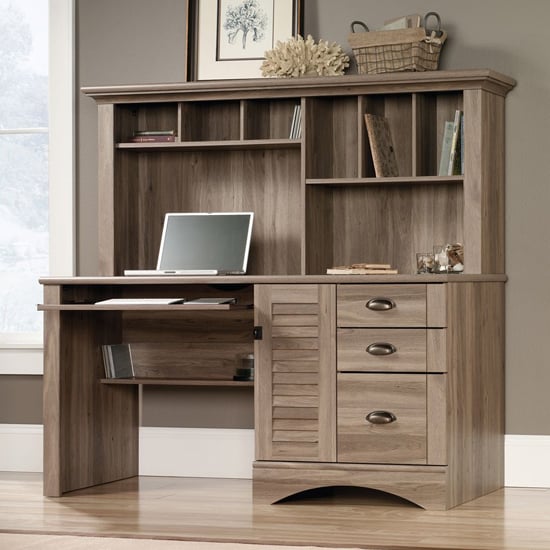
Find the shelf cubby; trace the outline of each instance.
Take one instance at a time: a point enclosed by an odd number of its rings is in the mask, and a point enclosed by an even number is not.
[[[413,175],[412,166],[413,137],[412,126],[412,96],[408,94],[394,94],[361,96],[359,100],[360,120],[360,131],[363,137],[360,142],[364,144],[359,153],[365,159],[361,164],[361,175],[374,178],[375,174],[364,115],[368,113],[385,117],[388,121],[398,167],[399,176],[404,177]]]
[[[153,104],[145,103],[139,103],[117,106],[115,110],[115,142],[128,142],[133,136],[135,131],[147,131],[170,130],[179,134],[178,129],[178,104],[174,102],[167,103],[157,103]]]
[[[122,274],[125,269],[148,269],[155,268],[161,236],[164,213],[172,212],[254,211],[255,216],[248,270],[248,274],[299,274],[301,258],[301,227],[300,148],[292,146],[288,148],[265,148],[248,150],[215,148],[195,152],[186,150],[177,153],[149,150],[138,153],[124,149],[117,154],[118,184],[115,190],[115,209],[121,213],[115,220],[115,246],[117,250],[115,273]]]
[[[415,183],[395,181],[390,185],[372,180],[365,184],[314,185],[307,186],[306,201],[312,206],[308,209],[306,222],[307,274],[325,274],[327,267],[357,263],[389,263],[401,273],[415,273],[415,253],[419,251],[431,251],[434,243],[463,242],[463,193],[460,177],[450,181],[442,181],[438,183]]]
[[[181,142],[238,140],[241,136],[240,127],[240,101],[225,101],[221,102],[203,101],[198,101],[194,102],[182,102],[180,106],[181,128]]]
[[[358,133],[357,98],[353,96],[336,97],[308,98],[305,103],[306,119],[306,178],[334,178],[357,177],[359,164],[358,153]]]
[[[415,150],[414,159],[415,163],[413,173],[418,176],[433,176],[438,175],[442,141],[444,132],[445,122],[454,120],[456,110],[463,110],[462,93],[452,92],[444,93],[426,93],[414,95],[414,136]]]
[[[295,106],[301,102],[295,99],[257,99],[251,100],[243,101],[243,138],[246,140],[254,140],[289,139],[294,110]]]
[[[136,379],[126,382],[109,379],[103,383],[122,384],[191,385],[219,385],[238,386],[233,378],[243,356],[253,353],[253,286],[249,284],[232,285],[178,284],[152,285],[145,283],[125,285],[91,285],[84,289],[78,286],[65,286],[60,303],[40,305],[39,309],[58,316],[71,341],[83,342],[93,376],[103,380],[105,374],[101,346],[107,344],[130,344]],[[94,305],[94,302],[106,298],[156,298],[170,296],[192,299],[202,297],[234,297],[237,304],[215,306],[179,305],[165,306]],[[77,337],[84,328],[89,329],[87,341]]]

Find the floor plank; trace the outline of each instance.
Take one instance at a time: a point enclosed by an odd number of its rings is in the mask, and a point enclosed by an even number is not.
[[[0,473],[0,531],[7,533],[26,533],[169,540],[217,541],[222,542],[367,548],[371,550],[381,549],[528,550],[550,550],[550,489],[506,488],[445,512],[426,511],[397,498],[370,491],[346,489],[318,493],[276,505],[253,505],[251,480],[140,477],[74,492],[61,498],[42,497],[42,480],[40,474]]]

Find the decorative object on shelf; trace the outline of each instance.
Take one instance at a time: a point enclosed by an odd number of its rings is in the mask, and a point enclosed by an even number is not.
[[[365,120],[376,177],[396,177],[399,175],[397,162],[388,119],[382,116],[366,113]]]
[[[434,254],[430,252],[417,252],[416,255],[416,262],[417,268],[416,273],[419,274],[432,273],[434,269]]]
[[[355,275],[391,275],[399,273],[397,269],[392,269],[391,264],[380,264],[358,263],[348,265],[338,266],[327,269],[327,274],[332,275],[344,275],[348,274]]]
[[[462,273],[464,270],[464,249],[462,243],[453,243],[455,244],[434,245],[433,249],[434,263],[434,273],[441,273],[445,274],[450,273]]]
[[[186,75],[188,80],[199,80],[257,78],[261,77],[260,67],[266,50],[272,49],[277,42],[300,33],[302,29],[302,0],[188,0],[188,33],[188,43]]]
[[[375,74],[404,71],[424,71],[437,70],[442,47],[447,37],[447,33],[441,30],[441,20],[437,12],[429,12],[423,17],[424,27],[392,29],[390,30],[370,31],[365,23],[356,20],[351,23],[351,32],[347,38],[355,57],[359,74]],[[433,17],[436,21],[436,26],[432,27],[428,24]],[[355,32],[356,25],[362,27],[364,32]],[[411,16],[406,16],[411,18],[411,25],[415,21]]]
[[[265,59],[261,66],[262,75],[268,77],[332,76],[344,75],[345,69],[349,67],[349,58],[343,51],[340,45],[320,39],[316,44],[311,34],[305,39],[299,35],[289,39],[285,42],[278,41],[275,48],[265,52]]]
[[[233,376],[233,380],[238,381],[254,381],[254,354],[247,354],[240,359],[240,366],[236,368],[236,375]]]

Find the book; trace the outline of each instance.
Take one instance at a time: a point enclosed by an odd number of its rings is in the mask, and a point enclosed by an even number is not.
[[[142,136],[135,136],[131,137],[129,141],[133,143],[145,143],[166,142],[176,142],[176,137],[172,135],[144,135]]]
[[[442,141],[440,161],[438,175],[443,176],[448,175],[448,170],[451,150],[453,135],[453,121],[446,121],[445,123]]]
[[[370,146],[376,177],[398,177],[398,166],[392,140],[389,123],[388,119],[382,116],[366,113],[365,120]]]
[[[175,130],[138,130],[133,133],[134,138],[135,137],[142,136],[173,136],[177,135]]]
[[[464,116],[462,113],[460,121],[460,174],[464,175]]]
[[[297,114],[297,121],[295,129],[294,139],[300,139],[301,137],[302,114],[301,106],[302,105],[298,105]]]
[[[185,302],[185,298],[109,298],[111,299],[102,300],[94,303],[97,305],[159,305],[176,304],[180,304]]]
[[[289,139],[293,139],[293,138],[295,131],[297,116],[298,105],[295,105],[294,107],[289,136]]]
[[[462,110],[456,110],[453,125],[453,131],[450,155],[448,167],[447,175],[461,175],[461,150],[460,152],[461,144],[460,133],[462,113]]]
[[[301,105],[297,104],[294,108],[289,137],[289,139],[299,139],[301,136]]]
[[[113,378],[114,374],[112,367],[112,361],[110,357],[109,347],[110,346],[106,345],[101,346],[104,367],[105,371],[105,378]]]
[[[379,269],[359,268],[355,268],[347,267],[341,266],[343,267],[327,268],[327,274],[332,275],[389,275],[398,274],[398,270],[394,269]]]
[[[108,344],[102,346],[102,350],[104,363],[105,372],[107,378],[133,378],[135,374],[132,358],[130,344]]]
[[[379,264],[357,263],[352,265],[337,266],[327,269],[327,274],[338,275],[350,274],[357,275],[361,274],[364,275],[377,275],[379,274],[384,275],[397,274],[398,270],[392,268],[390,264]]]

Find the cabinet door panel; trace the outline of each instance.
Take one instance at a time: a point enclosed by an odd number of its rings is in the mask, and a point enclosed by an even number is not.
[[[263,339],[255,341],[256,385],[255,400],[256,460],[334,461],[336,453],[335,446],[335,370],[335,285],[257,285],[255,291],[255,324],[263,328]]]
[[[427,403],[426,399],[427,385],[426,374],[364,374],[338,373],[338,453],[338,462],[375,463],[426,464],[427,459]],[[366,418],[372,413],[378,413],[371,415],[371,422]]]

